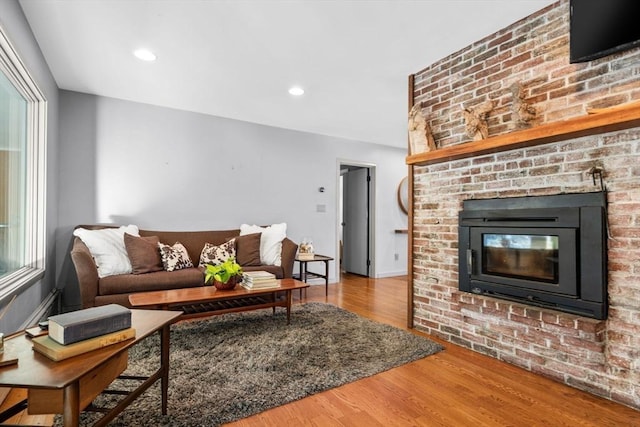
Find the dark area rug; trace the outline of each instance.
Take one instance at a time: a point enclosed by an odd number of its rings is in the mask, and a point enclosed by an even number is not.
[[[212,317],[208,319],[181,323],[172,326],[170,360],[169,407],[167,416],[161,416],[160,391],[159,384],[155,385],[137,399],[117,418],[109,425],[118,426],[213,426],[240,419],[289,402],[381,372],[440,351],[443,347],[427,339],[394,327],[372,321],[329,304],[309,303],[292,307],[291,325],[286,325],[286,312],[280,308],[274,316],[271,309]],[[130,350],[128,374],[150,373],[158,367],[159,341],[156,334]],[[95,420],[93,414],[82,414],[81,424],[86,425]],[[60,424],[60,417],[56,417],[56,423]],[[101,403],[108,403],[100,396]]]

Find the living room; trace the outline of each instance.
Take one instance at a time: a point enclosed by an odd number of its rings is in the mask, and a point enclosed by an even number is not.
[[[47,169],[47,278],[16,298],[12,308],[2,320],[6,331],[17,330],[27,319],[21,313],[34,313],[42,299],[56,286],[65,288],[62,303],[65,309],[79,308],[79,296],[69,255],[72,229],[81,223],[134,223],[142,228],[186,230],[236,228],[243,223],[264,225],[286,222],[288,236],[297,242],[310,237],[317,252],[338,259],[339,243],[337,226],[339,162],[375,166],[375,222],[375,269],[371,276],[384,277],[406,273],[406,234],[395,234],[394,229],[406,229],[407,218],[396,203],[396,188],[407,172],[404,163],[406,134],[401,134],[399,143],[402,148],[254,123],[57,88],[18,2],[4,2],[3,26],[39,84],[48,102]],[[339,264],[332,261],[329,280],[336,280]],[[299,109],[299,100],[291,100],[284,87],[282,97]]]
[[[339,173],[336,158],[376,166],[376,278],[407,273],[407,239],[394,233],[394,229],[407,227],[407,217],[398,209],[395,199],[397,185],[406,174],[406,145],[400,148],[251,123],[77,91],[59,90],[40,51],[17,0],[0,4],[0,24],[10,37],[48,101],[47,228],[47,279],[31,287],[17,298],[1,323],[5,331],[17,330],[25,321],[24,313],[34,313],[54,285],[67,284],[74,272],[68,258],[72,228],[88,221],[124,224],[135,223],[147,229],[175,228],[179,229],[234,228],[241,223],[269,224],[286,221],[293,241],[312,236],[318,251],[338,258],[339,242],[335,230]],[[623,371],[618,378],[607,376],[607,381],[622,383],[621,392],[609,383],[606,391],[597,384],[602,378],[566,382],[633,407],[637,407],[637,386],[633,386],[637,356],[632,349],[635,342],[632,333],[638,328],[637,285],[631,277],[637,267],[635,258],[628,254],[621,262],[609,261],[618,269],[616,275],[628,281],[628,285],[617,287],[618,299],[625,299],[622,324],[608,338],[624,340],[624,357],[605,369]],[[411,267],[418,269],[426,262],[436,262],[438,271],[416,271],[416,314],[413,321],[442,339],[454,342],[468,331],[452,330],[449,321],[430,323],[443,313],[426,314],[450,304],[449,291],[458,265],[424,257]],[[425,234],[438,233],[436,216],[456,218],[457,214],[445,202],[433,216],[429,181],[445,174],[438,166],[419,165],[413,178],[418,184],[422,206],[416,215]],[[628,53],[627,69],[633,74],[622,91],[625,103],[638,99],[637,56]],[[632,254],[636,226],[632,193],[626,197],[628,224],[618,229],[628,234],[628,246],[621,250]],[[558,187],[580,191],[594,191],[589,176],[582,176],[568,185]],[[445,245],[447,257],[457,257],[456,243],[447,235],[433,245]],[[66,291],[64,302],[66,308],[78,307],[78,291],[71,288]],[[629,132],[619,134],[615,143],[637,146],[637,138]],[[606,183],[616,189],[614,168],[604,161],[607,172]],[[467,336],[471,343],[462,344],[489,355],[492,351]],[[423,293],[437,293],[433,308],[424,308]],[[638,185],[633,170],[624,185]],[[338,271],[332,270],[331,281],[337,280]],[[463,299],[466,311],[474,303]],[[631,158],[638,153],[632,149],[627,155]],[[320,204],[325,207],[326,213],[317,211]],[[563,0],[558,7],[568,7]],[[320,193],[321,186],[330,191]],[[597,341],[601,355],[605,352]],[[608,107],[612,104],[589,106]]]
[[[143,228],[195,230],[202,226],[212,229],[237,228],[242,222],[266,224],[287,222],[289,236],[295,241],[311,238],[318,253],[339,259],[340,248],[338,212],[339,162],[375,166],[373,198],[372,269],[370,277],[390,277],[407,272],[407,235],[394,231],[407,229],[407,217],[396,204],[396,188],[407,172],[404,159],[406,153],[406,117],[401,110],[393,114],[400,127],[394,140],[381,133],[379,124],[367,122],[354,126],[370,128],[368,134],[382,134],[370,142],[298,131],[157,106],[90,94],[80,90],[58,90],[30,28],[17,5],[6,2],[6,27],[33,74],[40,73],[41,88],[48,102],[46,236],[48,253],[46,282],[38,283],[14,301],[14,308],[2,319],[8,331],[17,329],[26,321],[13,313],[34,313],[38,306],[32,304],[55,287],[64,288],[62,304],[65,309],[79,308],[79,297],[69,253],[72,229],[81,223],[134,223]],[[210,158],[229,156],[234,160],[214,164],[216,170],[222,169],[235,185],[216,186],[216,198],[233,200],[234,209],[222,209],[209,197],[184,190],[183,182],[210,182]],[[339,262],[331,264],[330,280],[336,280],[339,273]],[[152,75],[145,71],[132,80],[134,87],[138,79],[152,79]],[[366,113],[369,107],[351,108],[353,115]],[[161,174],[162,185],[154,185],[153,173]],[[403,91],[406,83],[399,80],[393,84]],[[300,100],[287,100],[296,110]],[[191,152],[190,156],[177,156],[180,150]],[[340,126],[349,126],[349,120],[342,117]],[[37,3],[25,2],[25,6],[44,7]],[[166,172],[179,175],[171,181]],[[259,215],[250,207],[261,206]],[[406,97],[399,95],[403,108]],[[423,59],[414,59],[414,63],[423,64]],[[239,187],[244,197],[236,197]],[[143,62],[142,71],[150,68]],[[183,169],[188,175],[179,177]]]

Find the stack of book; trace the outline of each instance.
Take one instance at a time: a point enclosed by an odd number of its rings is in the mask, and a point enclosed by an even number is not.
[[[128,308],[115,304],[104,305],[49,317],[48,322],[48,335],[32,338],[33,349],[55,361],[62,360],[127,340],[135,337],[135,330],[131,326],[131,312]]]
[[[266,271],[253,271],[249,272],[245,272],[241,285],[247,289],[262,289],[267,288],[278,287],[279,283],[275,275]]]

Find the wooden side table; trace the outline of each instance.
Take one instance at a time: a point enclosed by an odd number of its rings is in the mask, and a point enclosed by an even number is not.
[[[296,278],[306,283],[309,277],[314,278],[321,278],[325,279],[325,295],[328,295],[329,262],[335,260],[331,257],[315,254],[313,259],[299,259],[296,255],[295,261],[299,262],[299,273]],[[324,274],[313,272],[308,270],[308,263],[312,263],[314,262],[323,262],[325,266]]]
[[[0,423],[26,408],[30,414],[46,414],[59,413],[63,415],[63,426],[68,427],[79,426],[80,412],[92,403],[95,397],[103,392],[115,378],[119,377],[126,380],[136,380],[137,388],[126,392],[123,398],[110,409],[96,422],[95,426],[105,426],[143,392],[159,379],[161,383],[161,405],[162,415],[167,413],[169,366],[170,324],[178,319],[182,313],[174,311],[142,310],[132,310],[132,326],[136,331],[136,337],[126,341],[88,352],[78,356],[56,362],[32,350],[32,341],[22,332],[14,334],[5,340],[4,349],[6,353],[19,359],[18,364],[0,368],[0,387],[12,387],[28,389],[28,398],[5,410],[0,416]],[[160,365],[155,373],[144,377],[119,375],[126,369],[128,361],[128,349],[154,333],[160,333]],[[113,390],[111,393],[122,394]]]

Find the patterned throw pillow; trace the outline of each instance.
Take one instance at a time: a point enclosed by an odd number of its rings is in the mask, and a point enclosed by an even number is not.
[[[180,242],[176,242],[173,246],[171,246],[158,242],[158,245],[163,265],[165,271],[172,271],[194,267],[194,266],[185,247]]]
[[[227,260],[228,258],[236,256],[235,243],[234,239],[232,239],[218,246],[214,245],[210,243],[206,243],[201,253],[199,264],[199,267],[203,267],[207,264],[216,265],[220,264]]]

